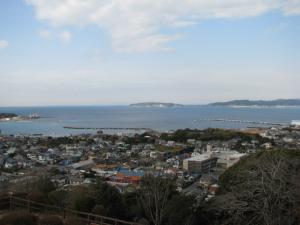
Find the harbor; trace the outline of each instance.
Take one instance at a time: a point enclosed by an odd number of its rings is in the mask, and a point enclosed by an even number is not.
[[[20,116],[13,114],[11,114],[15,116],[3,117],[1,117],[0,120],[0,122],[18,121],[22,121],[33,120],[38,119],[40,118],[39,114],[35,113],[31,113],[27,116]]]

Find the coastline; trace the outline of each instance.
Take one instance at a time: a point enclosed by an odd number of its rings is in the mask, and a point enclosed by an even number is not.
[[[186,128],[191,129],[221,128],[228,129],[242,129],[254,126],[262,127],[271,126],[264,123],[258,124],[247,122],[265,122],[275,124],[289,124],[294,120],[300,120],[300,107],[287,107],[273,108],[271,107],[265,108],[242,107],[202,106],[197,107],[189,106],[174,108],[138,108],[126,106],[113,107],[107,106],[96,106],[94,107],[55,107],[13,108],[7,108],[4,110],[0,110],[6,113],[13,111],[19,116],[12,119],[5,119],[0,121],[0,128],[3,134],[43,134],[53,136],[75,135],[73,134],[96,132],[97,128],[113,128],[105,131],[112,133],[117,133],[122,130],[117,128],[131,128],[148,128],[152,130],[163,131],[169,131]],[[42,116],[38,119],[31,119],[27,116],[32,112],[36,112]],[[96,130],[88,129],[67,129],[64,127],[85,128],[96,128]],[[211,121],[215,119],[225,119],[230,121]]]
[[[265,106],[253,105],[249,106],[243,105],[245,106],[235,105],[229,105],[227,106],[220,106],[222,107],[237,108],[246,108],[261,109],[259,108],[264,109],[270,109],[268,108],[273,109],[294,109],[292,108],[299,109],[300,107],[300,106],[285,106],[281,105],[271,106]]]

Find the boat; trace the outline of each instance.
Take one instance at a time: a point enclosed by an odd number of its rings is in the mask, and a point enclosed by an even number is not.
[[[32,113],[29,115],[29,119],[39,119],[40,117],[38,113]]]

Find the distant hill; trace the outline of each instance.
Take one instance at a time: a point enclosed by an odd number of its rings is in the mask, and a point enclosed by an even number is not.
[[[168,103],[156,102],[142,102],[144,103],[139,103],[131,104],[128,106],[135,107],[183,107],[184,105],[172,103]]]
[[[219,106],[238,107],[256,107],[254,106],[261,107],[278,107],[282,106],[287,107],[300,106],[300,99],[280,99],[276,100],[252,100],[236,100],[224,102],[217,102],[209,104],[209,105],[214,106]]]

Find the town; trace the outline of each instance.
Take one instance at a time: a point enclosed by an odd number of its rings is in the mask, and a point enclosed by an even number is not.
[[[110,185],[115,187],[122,193],[136,188],[145,174],[151,174],[155,176],[170,176],[176,179],[176,190],[187,195],[195,195],[202,200],[206,200],[214,196],[219,187],[218,179],[221,174],[244,157],[260,151],[268,151],[272,149],[300,149],[300,127],[295,125],[286,127],[251,128],[244,130],[226,130],[218,129],[192,130],[188,129],[162,133],[151,131],[143,133],[131,133],[107,134],[100,130],[93,134],[85,134],[61,137],[52,137],[37,135],[0,135],[0,166],[1,170],[0,181],[0,188],[2,192],[17,192],[25,188],[28,181],[42,176],[46,177],[56,184],[58,188],[65,189],[71,186],[86,185],[96,182],[96,178],[100,178]]]

